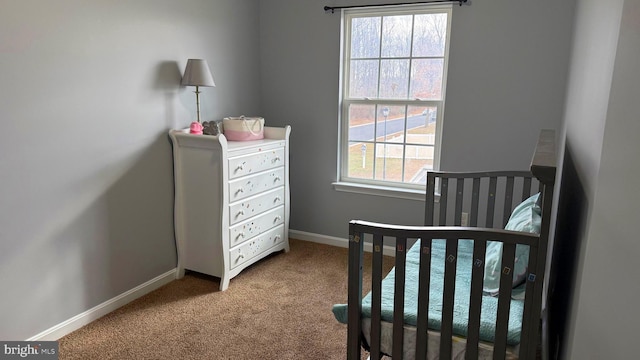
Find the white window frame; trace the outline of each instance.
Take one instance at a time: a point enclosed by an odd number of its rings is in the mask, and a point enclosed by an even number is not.
[[[451,28],[452,8],[451,4],[430,5],[392,6],[381,8],[366,8],[343,9],[342,17],[341,53],[342,57],[341,68],[340,108],[339,123],[340,130],[338,156],[338,181],[333,184],[336,190],[383,196],[420,200],[424,199],[424,185],[373,179],[354,178],[348,177],[349,117],[349,106],[353,104],[377,104],[428,107],[437,107],[433,169],[439,169],[446,90],[446,86]],[[429,13],[447,13],[447,33],[445,44],[443,60],[442,96],[440,100],[400,99],[392,99],[348,98],[349,87],[351,19],[358,17],[399,15],[406,14],[426,14]],[[378,58],[382,59],[381,53]]]

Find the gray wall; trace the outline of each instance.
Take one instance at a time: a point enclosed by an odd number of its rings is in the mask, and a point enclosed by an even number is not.
[[[571,313],[575,310],[574,301],[575,286],[580,282],[580,271],[591,214],[600,166],[603,137],[608,107],[622,5],[622,1],[613,1],[606,3],[582,0],[577,3],[573,44],[565,114],[560,141],[562,172],[559,182],[557,221],[551,268],[552,275],[548,293],[551,354],[556,357],[565,354],[570,341]]]
[[[617,0],[604,3],[594,0],[579,0],[571,79],[569,83],[566,122],[566,150],[572,154],[574,164],[568,168],[576,175],[563,180],[562,191],[568,190],[577,185],[583,188],[584,197],[578,201],[583,207],[579,211],[587,221],[579,221],[577,238],[580,243],[576,265],[576,285],[570,301],[572,306],[566,345],[560,354],[572,359],[602,358],[623,359],[637,358],[637,327],[640,317],[634,301],[640,294],[636,279],[640,277],[637,259],[640,249],[637,239],[638,205],[640,198],[636,183],[640,172],[638,136],[640,132],[638,97],[640,93],[640,73],[637,68],[640,51],[640,0]],[[574,218],[565,213],[566,209],[558,207],[558,227],[573,228],[574,223],[560,220]]]
[[[493,0],[473,2],[471,6],[453,6],[452,33],[441,168],[447,170],[526,169],[540,128],[559,128],[562,116],[573,18],[573,1],[529,1]],[[340,14],[323,13],[323,5],[345,5],[368,3],[383,3],[387,1],[329,1],[322,3],[312,0],[271,0],[260,2],[262,102],[264,117],[269,124],[292,124],[291,149],[291,229],[346,238],[348,220],[356,218],[405,224],[422,224],[424,211],[422,202],[347,193],[335,191],[331,185],[336,179],[338,136],[338,96],[340,57]]]
[[[233,114],[259,112],[258,62],[254,52],[258,47],[258,6],[256,0],[182,0],[141,0],[126,2],[103,0],[0,0],[0,118],[3,128],[0,135],[0,282],[3,291],[0,300],[0,340],[19,340],[28,338],[174,268],[176,259],[172,220],[173,190],[171,145],[167,135],[169,129],[187,126],[195,116],[195,97],[192,90],[178,87],[187,58],[206,58],[209,63],[218,87],[205,89],[202,95],[203,117],[207,120]]]

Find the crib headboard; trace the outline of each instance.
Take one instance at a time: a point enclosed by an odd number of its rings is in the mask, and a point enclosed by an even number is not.
[[[555,179],[555,130],[542,130],[528,171],[451,172],[441,171],[430,171],[427,175],[425,214],[424,226],[458,226],[481,227],[501,229],[505,226],[515,206],[529,197],[537,193],[542,193],[545,188],[553,187]]]

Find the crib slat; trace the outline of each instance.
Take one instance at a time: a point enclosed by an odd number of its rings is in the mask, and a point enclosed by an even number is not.
[[[493,224],[495,207],[495,197],[497,181],[497,177],[490,177],[489,185],[487,202],[486,223],[486,228],[494,228]]]
[[[441,327],[440,352],[440,358],[445,359],[451,358],[452,350],[452,340],[454,300],[457,257],[458,243],[458,239],[446,239],[446,249],[444,283],[444,288]]]
[[[480,178],[474,178],[473,181],[472,196],[470,214],[470,221],[469,226],[473,227],[477,226],[479,199]]]
[[[502,227],[506,226],[510,216],[513,205],[513,199],[514,177],[509,175],[506,180],[505,197],[503,213],[503,220]]]
[[[461,225],[462,205],[464,197],[464,178],[456,178],[456,199],[455,208],[454,221],[454,225],[459,226]]]
[[[532,321],[538,321],[538,317],[534,314],[532,309],[533,305],[535,280],[535,269],[537,265],[537,247],[530,246],[528,267],[529,273],[526,283],[524,304],[523,307],[523,315],[522,328],[520,340],[519,358],[524,359],[528,358],[529,347],[535,349],[536,343],[530,344],[530,340],[531,334],[530,330]]]
[[[426,360],[426,356],[428,349],[428,341],[427,337],[429,296],[431,260],[431,253],[432,239],[421,238],[420,265],[418,299],[417,330],[416,349],[416,359],[422,360]]]
[[[466,359],[478,359],[478,349],[481,313],[482,304],[483,286],[484,267],[486,248],[486,241],[474,240],[474,245],[472,277],[471,288],[467,339],[466,350]]]
[[[349,360],[361,360],[361,348],[360,339],[362,331],[361,317],[362,303],[362,279],[363,247],[364,241],[362,232],[357,232],[354,228],[354,224],[350,224],[348,274],[348,323],[347,356]]]
[[[433,173],[427,173],[426,197],[425,212],[425,220],[424,224],[427,226],[432,226],[434,223],[434,214],[435,192],[435,178]]]
[[[393,339],[392,354],[393,359],[402,359],[404,327],[404,297],[406,254],[407,237],[398,237],[396,240],[395,276],[394,301]]]
[[[441,185],[440,198],[439,217],[439,221],[438,225],[442,226],[446,225],[447,205],[449,178],[445,177],[440,177]]]
[[[531,188],[532,178],[527,176],[528,177],[524,177],[523,189],[522,196],[522,201],[526,200],[527,198],[531,196]]]
[[[372,284],[371,299],[372,303],[371,308],[371,324],[370,339],[371,359],[380,359],[381,329],[381,292],[382,270],[382,256],[383,236],[380,234],[373,234],[373,248],[372,271]]]
[[[500,279],[500,290],[498,298],[498,306],[496,324],[493,360],[505,359],[506,351],[509,316],[513,277],[515,250],[516,244],[503,243],[503,252],[501,264],[502,266],[502,271]]]

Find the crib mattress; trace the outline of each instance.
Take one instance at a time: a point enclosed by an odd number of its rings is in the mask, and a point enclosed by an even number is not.
[[[454,335],[466,338],[469,309],[470,289],[473,258],[473,240],[459,240],[458,251],[453,326]],[[443,291],[444,287],[444,265],[446,250],[446,240],[432,240],[432,250],[428,328],[432,330],[439,331],[441,327]],[[406,262],[405,307],[404,321],[407,325],[416,327],[417,321],[417,304],[420,246],[420,240],[411,247],[407,255]],[[490,296],[483,296],[481,315],[480,340],[490,343],[494,343],[498,299]],[[511,346],[519,344],[523,309],[523,300],[511,300],[507,342]],[[395,268],[382,280],[382,303],[381,316],[383,321],[393,322],[393,297],[395,277]],[[332,309],[337,321],[347,324],[347,304],[336,304]],[[371,292],[363,298],[362,305],[363,318],[371,318]]]

